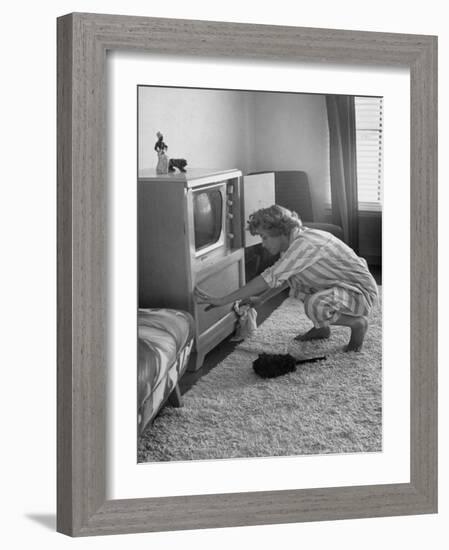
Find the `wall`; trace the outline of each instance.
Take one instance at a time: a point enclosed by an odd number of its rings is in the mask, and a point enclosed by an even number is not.
[[[250,126],[248,119],[249,113],[249,103],[252,99],[249,93],[215,90],[176,88],[139,87],[139,127],[140,131],[139,150],[139,169],[155,168],[157,161],[154,145],[157,139],[156,132],[161,131],[164,136],[164,141],[168,146],[168,157],[188,159],[188,166],[200,168],[239,168],[246,171],[249,152],[248,141]]]
[[[382,265],[382,215],[380,212],[366,211],[361,211],[359,217],[359,255],[364,257],[370,265]]]
[[[258,93],[256,97],[255,130],[255,152],[254,156],[255,170],[302,170],[308,174],[310,187],[312,195],[316,221],[322,221],[324,217],[325,202],[329,195],[329,164],[327,112],[324,95],[297,94],[285,93],[280,94],[266,93]]]
[[[244,174],[251,171],[299,169],[308,172],[317,221],[323,218],[324,202],[328,196],[329,174],[327,114],[324,95],[253,92],[244,92],[148,87],[140,87],[139,92],[139,169],[155,168],[158,159],[154,150],[157,131],[161,131],[168,146],[168,156],[186,158],[190,167],[215,168],[240,168]]]

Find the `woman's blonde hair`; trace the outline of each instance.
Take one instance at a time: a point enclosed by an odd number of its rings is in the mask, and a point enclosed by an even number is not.
[[[252,235],[256,235],[262,230],[266,231],[271,236],[290,235],[291,231],[296,228],[302,228],[302,223],[297,213],[279,205],[273,205],[269,207],[261,209],[251,214],[247,223],[248,229]]]

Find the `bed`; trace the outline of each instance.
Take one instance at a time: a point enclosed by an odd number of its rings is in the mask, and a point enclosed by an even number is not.
[[[169,398],[174,405],[181,406],[178,384],[181,377],[186,370],[193,344],[194,331],[193,318],[187,312],[171,309],[138,309],[138,362],[137,385],[137,415],[138,433],[141,434],[149,425]]]

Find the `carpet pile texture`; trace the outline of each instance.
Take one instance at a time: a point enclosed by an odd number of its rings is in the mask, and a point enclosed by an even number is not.
[[[138,462],[195,460],[339,453],[378,452],[382,450],[382,317],[380,304],[373,312],[362,352],[342,352],[349,339],[349,328],[333,327],[330,339],[311,342],[294,342],[293,337],[311,328],[311,323],[304,314],[302,303],[288,297],[256,331],[251,337],[237,346],[235,350],[183,396],[184,407],[178,409],[166,407],[142,435],[138,442]],[[262,352],[269,353],[289,353],[298,358],[326,355],[327,359],[322,362],[299,365],[296,371],[274,379],[262,379],[253,372],[252,363]]]

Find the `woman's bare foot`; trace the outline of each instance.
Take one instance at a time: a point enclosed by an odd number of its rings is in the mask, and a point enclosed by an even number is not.
[[[357,352],[362,349],[363,343],[368,327],[368,320],[364,317],[357,317],[351,325],[351,334],[350,341],[343,351],[353,351]]]
[[[326,327],[316,328],[314,327],[304,334],[297,335],[293,340],[300,341],[306,341],[320,339],[326,339],[330,337],[330,328]]]

